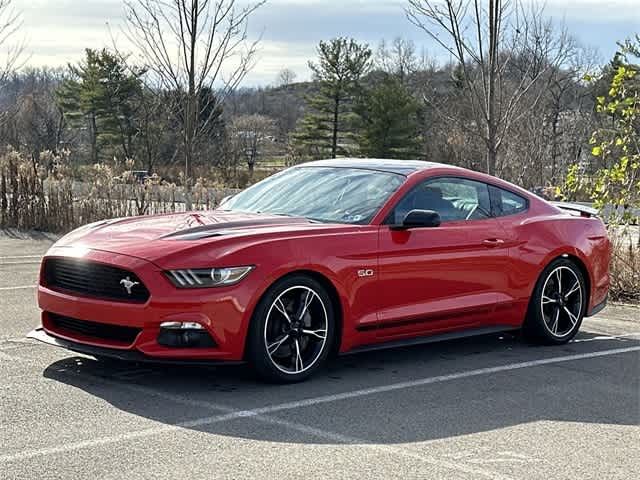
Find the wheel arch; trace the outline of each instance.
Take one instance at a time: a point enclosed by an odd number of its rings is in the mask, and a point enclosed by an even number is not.
[[[533,294],[538,283],[544,271],[550,264],[559,259],[565,259],[571,261],[578,269],[582,275],[585,282],[586,307],[588,312],[591,299],[591,291],[592,281],[590,273],[584,260],[582,259],[577,251],[565,251],[553,255],[544,262],[538,273],[535,283],[533,284],[530,296],[530,301],[533,297]]]
[[[589,270],[584,262],[580,257],[573,255],[569,254],[561,255],[561,258],[565,258],[573,262],[580,271],[582,273],[585,283],[586,308],[588,312],[591,299],[591,295],[592,281],[591,276]]]
[[[522,327],[522,331],[524,338],[538,343],[549,344],[560,344],[570,340],[577,332],[582,319],[587,316],[591,294],[590,289],[592,280],[591,279],[588,268],[584,261],[579,255],[564,251],[551,256],[543,263],[533,287],[529,300],[526,314]],[[551,338],[552,332],[547,333],[549,327],[545,325],[545,332],[541,331],[542,327],[539,325],[538,306],[533,302],[538,298],[536,294],[543,295],[543,291],[537,291],[545,277],[543,276],[548,269],[550,273],[553,264],[560,261],[559,265],[571,263],[581,274],[585,285],[584,305],[586,309],[576,328],[574,323],[571,329],[567,331],[565,336],[559,339],[556,337]]]
[[[253,306],[249,322],[253,321],[253,316],[256,309],[264,297],[275,284],[289,277],[297,275],[303,275],[311,278],[321,284],[326,290],[332,302],[333,309],[335,316],[336,332],[331,347],[330,354],[335,355],[338,353],[342,339],[344,324],[344,318],[345,314],[342,301],[337,287],[327,276],[316,270],[302,268],[289,271],[273,279],[269,284],[261,293],[258,299]],[[246,360],[247,350],[248,335],[246,335],[243,356]]]

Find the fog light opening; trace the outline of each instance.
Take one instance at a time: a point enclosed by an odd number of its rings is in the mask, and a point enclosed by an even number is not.
[[[212,348],[217,346],[202,324],[195,322],[163,322],[160,326],[160,332],[157,339],[158,344],[172,348]]]

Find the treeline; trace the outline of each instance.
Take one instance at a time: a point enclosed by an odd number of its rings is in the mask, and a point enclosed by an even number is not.
[[[479,170],[486,170],[485,144],[475,133],[474,106],[466,99],[462,68],[454,64],[440,66],[418,55],[413,43],[399,38],[374,50],[351,39],[340,38],[320,43],[318,60],[311,63],[314,81],[285,83],[263,88],[243,88],[229,94],[224,102],[217,100],[215,90],[202,89],[197,96],[202,110],[197,121],[206,127],[206,134],[201,135],[194,151],[193,168],[201,175],[215,174],[229,181],[259,165],[279,166],[320,158],[340,156],[364,156],[384,158],[415,158],[449,163]],[[30,69],[9,74],[0,89],[0,143],[38,158],[41,152],[68,152],[79,175],[83,165],[124,163],[132,159],[136,169],[154,172],[176,181],[184,171],[183,123],[175,108],[182,92],[153,88],[147,84],[148,71],[129,64],[128,59],[111,50],[87,50],[85,60],[66,69]],[[518,102],[519,114],[509,126],[496,166],[496,173],[528,186],[558,185],[570,164],[590,161],[589,137],[601,121],[595,110],[595,98],[606,91],[606,82],[585,82],[584,73],[594,70],[593,64],[577,64],[572,68],[550,68],[538,85]],[[585,53],[581,48],[572,45],[576,63]],[[515,71],[509,81],[515,84],[521,80]],[[280,79],[294,76],[284,71]],[[606,66],[604,76],[613,66]]]
[[[319,158],[347,156],[421,159],[448,163],[495,174],[529,188],[561,189],[556,193],[589,199],[583,183],[594,183],[621,158],[614,155],[593,155],[594,133],[609,127],[617,112],[609,103],[612,84],[621,66],[635,72],[636,43],[621,44],[615,58],[603,64],[591,48],[579,45],[561,26],[546,18],[542,11],[492,0],[488,3],[497,8],[460,9],[464,2],[448,0],[446,10],[427,0],[407,0],[407,20],[423,30],[451,60],[445,64],[437,63],[411,41],[398,38],[371,46],[346,37],[319,42],[316,57],[308,61],[312,80],[298,83],[293,72],[285,68],[269,87],[241,88],[241,82],[255,61],[256,44],[247,39],[246,23],[261,1],[240,9],[234,0],[200,2],[200,9],[189,9],[190,0],[133,0],[126,3],[127,35],[135,50],[131,53],[105,49],[87,49],[83,61],[60,69],[0,70],[0,144],[40,162],[42,152],[52,152],[47,158],[68,157],[72,174],[79,180],[92,164],[106,164],[118,174],[133,168],[190,187],[200,176],[233,186],[242,186],[277,168]],[[175,29],[184,14],[201,27],[193,31]],[[580,178],[565,186],[567,171]],[[181,45],[178,59],[167,44]],[[623,78],[633,91],[636,80]],[[54,165],[39,165],[51,171]]]
[[[246,182],[256,166],[277,167],[314,159],[338,156],[365,156],[383,158],[414,158],[448,163],[486,171],[486,142],[477,133],[476,106],[470,101],[463,75],[479,74],[454,64],[440,66],[418,55],[414,43],[398,38],[375,49],[350,39],[339,38],[319,44],[319,59],[311,63],[315,81],[283,83],[282,78],[293,78],[292,73],[282,72],[279,85],[261,88],[243,88],[229,94],[223,102],[217,100],[215,90],[201,89],[198,104],[204,107],[197,120],[207,127],[194,148],[193,167],[197,175],[212,175],[231,183]],[[0,143],[38,158],[41,152],[68,152],[79,176],[83,165],[105,162],[111,165],[133,159],[135,167],[178,182],[184,173],[183,124],[174,106],[182,93],[152,88],[146,82],[147,70],[130,65],[126,58],[108,50],[87,50],[85,60],[66,69],[30,69],[9,75],[0,89]],[[569,165],[577,165],[591,175],[599,166],[589,147],[590,135],[609,119],[596,111],[596,98],[606,94],[619,58],[598,69],[590,53],[570,42],[567,46],[570,63],[548,69],[520,99],[503,135],[493,172],[527,187],[556,186],[562,183]],[[523,81],[524,72],[514,67],[505,80],[515,85]]]

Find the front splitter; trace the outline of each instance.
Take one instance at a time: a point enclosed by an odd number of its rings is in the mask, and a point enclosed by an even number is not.
[[[179,360],[151,357],[135,350],[129,350],[113,349],[84,344],[53,336],[40,327],[35,329],[27,334],[27,338],[31,338],[49,345],[58,347],[75,352],[91,356],[111,358],[128,362],[162,364],[169,365],[222,366],[241,365],[247,363],[242,361],[198,360]]]

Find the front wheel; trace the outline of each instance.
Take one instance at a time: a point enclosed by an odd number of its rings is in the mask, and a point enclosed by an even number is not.
[[[252,365],[260,376],[269,381],[285,383],[302,381],[310,376],[326,362],[334,336],[335,328],[335,318],[331,299],[323,286],[312,278],[304,275],[295,275],[281,280],[271,287],[258,304],[251,323],[248,342],[248,356]]]
[[[587,306],[586,284],[582,273],[572,261],[562,258],[554,261],[544,270],[537,283],[532,296],[523,329],[527,338],[544,344],[563,344],[568,342],[577,334],[583,319]]]

